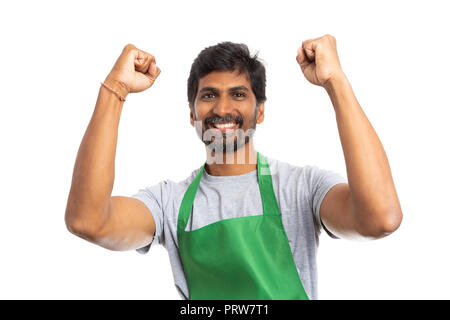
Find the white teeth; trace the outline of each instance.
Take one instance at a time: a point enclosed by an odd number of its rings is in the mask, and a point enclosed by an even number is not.
[[[224,128],[230,128],[235,126],[237,124],[233,123],[224,123],[222,124],[215,124],[215,127],[223,129]]]

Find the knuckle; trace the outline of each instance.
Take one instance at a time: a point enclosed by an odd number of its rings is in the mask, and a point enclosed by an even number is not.
[[[335,39],[335,37],[329,34],[326,34],[324,37],[329,40],[334,41]]]
[[[124,50],[128,50],[135,49],[137,48],[132,44],[131,43],[127,44],[124,48]]]
[[[151,54],[147,52],[140,50],[139,51],[141,55],[142,53],[142,57],[146,60],[155,61],[155,57]]]

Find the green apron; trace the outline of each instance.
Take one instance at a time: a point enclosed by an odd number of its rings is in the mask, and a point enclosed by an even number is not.
[[[184,195],[178,215],[177,233],[179,249],[189,290],[189,299],[238,300],[283,300],[309,299],[301,283],[282,222],[281,215],[273,189],[269,166],[266,158],[257,152],[257,170],[259,187],[263,206],[263,214],[259,215],[225,219],[186,233],[186,226],[193,206],[194,200],[204,169],[204,164]]]

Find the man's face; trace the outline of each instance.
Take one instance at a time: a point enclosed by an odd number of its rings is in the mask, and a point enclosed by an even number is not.
[[[195,126],[199,135],[202,140],[208,147],[213,148],[218,152],[233,152],[245,145],[251,138],[257,124],[261,123],[264,119],[264,103],[261,103],[257,109],[256,99],[246,73],[238,74],[238,70],[232,71],[214,71],[203,77],[199,81],[198,89],[195,101],[195,107],[190,106],[191,112],[190,117],[191,125]]]

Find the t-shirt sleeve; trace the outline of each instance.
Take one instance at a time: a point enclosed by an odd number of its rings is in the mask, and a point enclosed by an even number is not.
[[[146,246],[135,250],[142,254],[147,253],[152,245],[160,243],[164,245],[164,224],[165,210],[166,206],[171,194],[171,185],[170,180],[165,180],[152,186],[141,189],[136,193],[131,196],[143,202],[147,207],[150,211],[153,217],[155,224],[155,234],[152,242]]]
[[[323,200],[326,195],[331,188],[336,185],[340,183],[347,183],[347,179],[340,174],[334,171],[321,169],[316,166],[306,166],[309,188],[309,195],[310,203],[315,221],[319,234],[322,229],[326,231],[329,236],[335,239],[340,239],[336,235],[332,234],[324,225],[320,217],[320,208]]]

